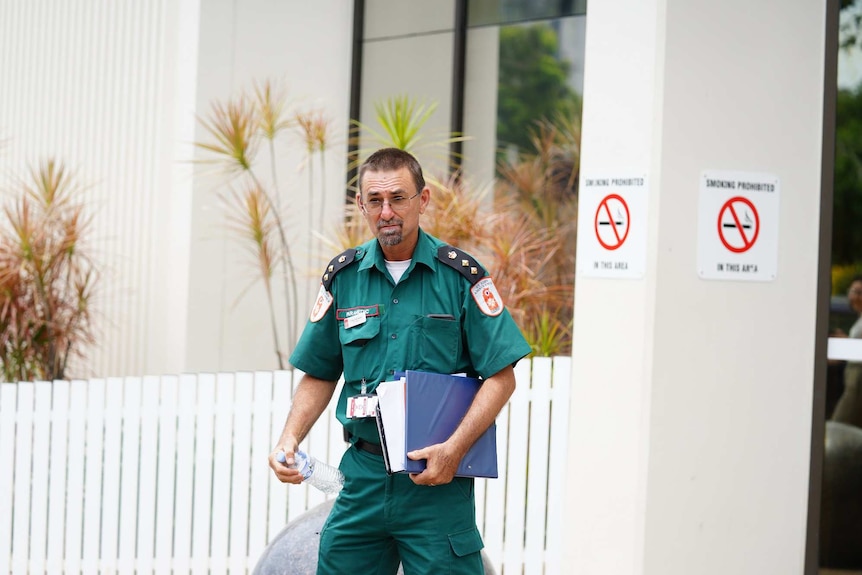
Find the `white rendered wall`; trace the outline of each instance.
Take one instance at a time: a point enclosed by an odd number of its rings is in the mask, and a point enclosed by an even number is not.
[[[467,46],[464,113],[464,133],[469,139],[463,143],[462,150],[464,157],[464,172],[474,185],[480,187],[492,185],[495,177],[496,158],[497,104],[499,61],[499,26],[486,26],[485,27],[469,28],[467,32]]]
[[[92,308],[99,325],[96,346],[89,350],[86,362],[76,362],[68,375],[81,377],[149,373],[181,368],[185,332],[183,311],[187,294],[188,230],[187,210],[192,197],[187,163],[193,126],[194,84],[187,81],[193,75],[197,45],[197,0],[124,2],[81,0],[0,0],[0,141],[0,176],[5,184],[25,175],[29,167],[52,157],[64,162],[88,188],[86,199],[94,216],[92,251],[103,278]]]
[[[294,109],[321,108],[332,121],[331,147],[326,157],[326,220],[340,221],[344,187],[353,3],[349,0],[302,2],[163,0],[116,2],[105,0],[0,0],[0,150],[0,175],[4,182],[52,155],[73,167],[84,182],[93,185],[87,194],[95,213],[95,251],[106,275],[95,307],[101,324],[98,340],[87,361],[70,374],[83,377],[132,374],[274,368],[276,364],[271,342],[268,311],[259,283],[237,302],[241,292],[254,277],[238,244],[226,236],[223,215],[216,199],[217,180],[204,178],[204,170],[193,170],[194,140],[204,137],[194,118],[207,112],[213,99],[226,99],[251,86],[252,80],[273,79],[286,88]],[[296,323],[303,326],[324,257],[308,250],[310,228],[320,217],[308,217],[309,196],[302,146],[280,149],[279,177],[290,192],[289,224],[302,281]]]
[[[304,141],[293,133],[277,151],[278,184],[288,205],[283,214],[299,281],[298,309],[292,316],[298,332],[305,323],[322,269],[334,252],[332,247],[321,250],[315,232],[331,238],[343,215],[349,101],[353,2],[345,0],[271,2],[262,0],[212,0],[201,5],[201,38],[198,64],[196,109],[199,115],[208,112],[214,99],[224,101],[252,88],[254,81],[262,82],[269,79],[286,90],[291,111],[321,109],[331,121],[331,143],[323,164],[315,160],[315,190],[309,190]],[[228,233],[218,193],[225,191],[224,179],[213,177],[207,167],[196,168],[193,208],[187,350],[185,368],[192,371],[270,369],[277,367],[264,288],[256,278],[251,259],[234,235]],[[285,344],[285,303],[280,279],[275,280],[281,343]],[[318,229],[321,187],[325,170],[325,229]],[[262,173],[269,182],[270,164],[264,161]],[[197,139],[207,138],[200,126],[194,134]],[[310,213],[313,193],[315,212]]]
[[[804,573],[817,297],[824,64],[825,2],[668,0],[592,3],[588,17],[581,174],[645,172],[649,183],[645,276],[641,279],[576,278],[574,364],[565,547],[572,573],[682,575]],[[764,282],[700,280],[697,270],[699,177],[707,168],[777,174],[781,183],[776,279]],[[581,226],[579,233],[592,233],[592,226]]]
[[[454,0],[427,2],[423,0],[366,0],[360,120],[380,131],[375,118],[375,103],[399,96],[408,96],[418,104],[437,105],[436,110],[423,129],[422,141],[414,151],[428,175],[445,175],[449,150],[448,145],[429,145],[444,140],[450,135],[455,4]],[[380,145],[364,138],[361,147],[371,149]]]

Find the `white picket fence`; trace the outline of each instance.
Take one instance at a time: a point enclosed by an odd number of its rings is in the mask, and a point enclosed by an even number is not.
[[[298,371],[95,379],[87,381],[0,384],[0,573],[128,573],[145,574],[250,573],[267,545],[290,521],[325,500],[321,493],[305,486],[285,486],[274,479],[266,463],[269,450],[280,433]],[[500,479],[477,481],[477,520],[497,575],[560,573],[562,515],[571,361],[568,357],[521,361],[516,368],[518,388],[497,421]],[[303,445],[316,456],[337,463],[345,447],[330,405]]]

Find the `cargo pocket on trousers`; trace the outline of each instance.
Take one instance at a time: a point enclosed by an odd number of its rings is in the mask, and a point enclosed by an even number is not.
[[[450,545],[451,549],[455,556],[462,557],[481,551],[484,546],[480,533],[476,527],[471,528],[448,535]]]

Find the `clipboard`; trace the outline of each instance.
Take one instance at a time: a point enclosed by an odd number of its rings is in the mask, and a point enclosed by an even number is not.
[[[377,425],[384,454],[384,461],[388,473],[421,473],[426,467],[426,460],[413,461],[406,456],[408,452],[446,441],[457,428],[473,401],[482,383],[479,379],[453,375],[409,370],[396,380],[380,383],[377,387],[378,400]],[[460,463],[455,475],[461,477],[479,477],[498,478],[496,435],[496,423],[492,424],[471,447]]]

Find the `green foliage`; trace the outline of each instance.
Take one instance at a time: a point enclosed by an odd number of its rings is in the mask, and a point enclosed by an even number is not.
[[[83,346],[94,341],[94,328],[91,321],[91,301],[99,278],[86,249],[86,237],[89,233],[90,219],[86,214],[80,196],[83,190],[62,164],[50,159],[31,172],[29,180],[23,180],[11,192],[12,198],[3,209],[0,225],[0,368],[3,381],[23,381],[64,379],[70,358],[83,357]]]
[[[549,118],[531,119],[524,127],[526,134],[524,151],[502,162],[497,170],[502,175],[493,188],[475,187],[468,175],[457,170],[445,175],[424,174],[432,190],[430,205],[422,221],[423,229],[444,241],[473,253],[487,268],[509,310],[537,355],[567,354],[571,351],[577,201],[575,191],[580,155],[580,112],[576,105],[553,110]],[[434,107],[399,98],[378,105],[377,123],[384,127],[382,131],[356,124],[370,133],[377,144],[397,147],[398,142],[413,145],[421,139],[419,131],[429,119]],[[352,212],[332,246],[341,249],[353,246],[370,236],[360,213]],[[447,143],[457,136],[449,136],[438,140],[424,142],[423,150]],[[409,134],[409,138],[395,140],[397,134]],[[390,134],[392,139],[385,139],[383,134]],[[402,128],[391,129],[395,123]],[[407,147],[415,154],[416,148]]]
[[[508,257],[496,259],[497,270],[492,275],[510,284],[510,294],[504,296],[527,339],[537,354],[570,352],[575,272],[575,246],[577,226],[577,204],[576,185],[580,159],[580,114],[556,114],[554,118],[536,121],[530,133],[531,148],[517,157],[500,163],[498,170],[501,178],[496,190],[496,209],[510,214],[513,221],[516,213],[523,219],[517,228],[499,229],[496,238],[519,238],[525,231],[534,239],[520,250],[523,265]],[[520,273],[512,277],[512,271],[520,269]]]
[[[567,323],[563,323],[558,313],[549,309],[542,309],[537,316],[533,317],[525,330],[525,336],[528,340],[532,348],[534,356],[549,357],[570,353],[570,343],[572,323],[571,317]]]
[[[437,102],[427,103],[403,94],[374,102],[376,125],[361,122],[355,119],[351,120],[353,141],[362,143],[366,146],[358,149],[348,158],[348,170],[356,170],[365,158],[378,149],[391,147],[407,151],[421,160],[425,157],[445,158],[444,165],[448,165],[454,171],[458,169],[458,165],[452,165],[449,161],[449,148],[452,143],[466,141],[465,137],[458,133],[431,134],[427,133],[426,125],[437,109]],[[356,188],[356,181],[349,181],[347,187]]]
[[[840,90],[837,97],[836,132],[832,257],[833,264],[847,264],[862,260],[862,204],[862,148],[862,90],[858,89],[852,91]]]
[[[833,265],[831,271],[832,290],[831,291],[832,295],[846,295],[850,285],[855,277],[862,276],[862,262],[840,265]]]
[[[537,118],[551,118],[560,113],[567,115],[578,105],[579,96],[566,84],[570,63],[558,59],[558,39],[555,30],[546,24],[536,24],[528,26],[507,26],[500,29],[500,42],[497,129],[498,147],[513,145],[522,150],[534,149],[530,140],[530,131]]]
[[[860,34],[860,28],[862,28],[862,13],[859,6],[861,0],[841,0],[840,4],[840,8],[842,12],[842,21],[840,25],[839,36],[840,46],[845,49],[850,49],[856,47],[862,39],[862,34]]]
[[[436,102],[429,105],[417,102],[405,95],[401,95],[382,102],[375,102],[376,118],[384,132],[371,130],[371,133],[376,135],[376,140],[379,144],[413,152],[418,146],[421,139],[420,131],[437,108]]]

